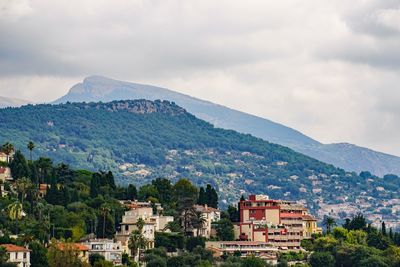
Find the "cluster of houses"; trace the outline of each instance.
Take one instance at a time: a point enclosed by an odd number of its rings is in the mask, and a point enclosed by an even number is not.
[[[295,202],[269,199],[267,195],[250,195],[248,199],[240,200],[238,207],[240,221],[234,223],[234,241],[206,241],[206,248],[212,251],[216,258],[231,254],[239,255],[243,257],[254,255],[271,263],[277,263],[278,251],[301,250],[300,242],[304,239],[308,239],[314,234],[322,233],[322,229],[317,225],[317,221],[304,206]],[[114,239],[102,239],[90,238],[79,243],[71,244],[82,260],[88,262],[90,254],[99,254],[115,265],[121,264],[123,253],[134,256],[129,248],[129,236],[135,230],[140,230],[142,235],[146,238],[148,250],[155,247],[155,232],[169,232],[168,223],[173,222],[175,217],[163,215],[163,209],[160,204],[130,200],[121,201],[127,210],[122,218],[120,230],[115,234]],[[195,229],[187,229],[188,233],[194,236],[200,236],[209,240],[217,236],[212,224],[222,219],[220,210],[204,205],[196,205],[192,207],[204,217],[202,227]],[[5,248],[10,262],[15,263],[19,267],[30,267],[30,252],[28,248],[16,246],[11,244],[2,244],[0,246]],[[3,196],[6,192],[3,187],[4,182],[12,180],[11,173],[8,167],[0,166],[0,189]],[[44,195],[48,185],[41,185],[40,193]],[[0,161],[5,161],[9,158],[0,152]],[[137,225],[140,220],[140,227]]]

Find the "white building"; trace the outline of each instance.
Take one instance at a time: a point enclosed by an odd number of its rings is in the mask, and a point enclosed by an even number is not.
[[[197,229],[190,229],[190,230],[193,234],[193,236],[197,236],[197,231],[198,233],[198,235],[206,238],[210,238],[211,234],[211,227],[213,222],[215,222],[219,221],[221,217],[221,213],[220,210],[210,207],[206,205],[202,206],[203,205],[196,205],[195,204],[194,209],[196,212],[200,212],[203,218],[204,218],[204,222],[202,228],[200,228],[198,232]]]
[[[17,246],[12,244],[1,244],[0,246],[5,248],[7,252],[8,256],[8,261],[6,262],[14,263],[19,267],[27,267],[31,266],[30,261],[30,250],[24,247]]]
[[[112,262],[115,265],[120,265],[122,262],[122,256],[123,250],[121,242],[115,242],[111,239],[92,239],[88,241],[83,243],[81,243],[89,248],[89,255],[95,254],[99,254],[103,256],[104,256],[105,260]]]
[[[142,219],[144,223],[142,231],[143,236],[147,239],[148,243],[148,248],[154,248],[155,232],[163,232],[169,222],[173,222],[174,219],[173,216],[164,216],[159,213],[163,211],[160,204],[155,204],[156,214],[154,214],[153,207],[150,202],[137,202],[125,201],[121,203],[131,209],[126,211],[124,216],[122,218],[121,227],[120,231],[116,235],[116,240],[121,242],[124,251],[130,254],[130,250],[128,248],[129,236],[134,230],[138,230],[137,223],[139,219]]]

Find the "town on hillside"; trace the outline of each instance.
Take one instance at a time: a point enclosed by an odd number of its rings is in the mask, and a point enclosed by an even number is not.
[[[219,207],[217,190],[210,184],[198,187],[186,179],[173,181],[163,178],[154,179],[151,183],[137,187],[133,184],[123,187],[116,185],[112,172],[75,170],[64,164],[54,164],[50,158],[33,159],[32,155],[35,145],[31,141],[27,145],[30,152],[29,159],[8,142],[1,147],[0,160],[0,266],[36,267],[115,266],[164,266],[168,267],[185,266],[304,266],[400,266],[400,233],[384,224],[375,227],[360,213],[353,215],[341,225],[332,217],[315,218],[303,204],[293,201],[271,199],[266,195],[237,196],[237,203],[232,203],[223,211]]]

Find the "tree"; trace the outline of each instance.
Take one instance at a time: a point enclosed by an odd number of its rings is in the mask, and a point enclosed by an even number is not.
[[[7,158],[7,163],[11,162],[10,161],[10,155],[13,153],[14,149],[14,145],[8,142],[2,145],[2,151],[6,154]]]
[[[21,204],[23,207],[24,201],[24,199],[27,191],[32,185],[31,181],[28,179],[24,177],[22,178],[17,180],[16,183],[16,187],[17,191],[19,194],[21,198]]]
[[[157,189],[158,194],[158,198],[161,204],[166,205],[164,204],[168,204],[172,202],[173,194],[170,193],[173,191],[173,187],[171,183],[168,179],[162,178],[158,178],[152,181],[152,185]]]
[[[334,219],[335,218],[329,217],[331,216],[326,216],[323,220],[322,224],[326,227],[326,231],[329,235],[331,232],[331,230],[334,225],[336,225],[336,223]]]
[[[335,265],[335,260],[333,256],[333,255],[328,252],[315,252],[311,254],[309,262],[312,267],[334,267]]]
[[[199,195],[197,203],[199,205],[205,205],[207,202],[205,190],[203,187],[200,187],[199,191]]]
[[[103,238],[112,238],[114,234],[115,230],[115,222],[114,218],[110,215],[110,210],[111,210],[109,206],[105,204],[103,204],[99,209],[99,215],[97,218],[97,236]]]
[[[27,145],[27,147],[30,152],[30,160],[32,163],[32,152],[35,147],[35,144],[31,141],[29,141]]]
[[[208,183],[205,191],[206,203],[209,207],[218,208],[218,195],[215,189],[209,184]]]
[[[385,222],[383,220],[381,224],[381,229],[382,235],[386,236],[387,235]]]
[[[247,257],[241,260],[241,267],[263,267],[265,266],[265,262],[261,259],[254,256],[249,256],[251,257]]]
[[[1,265],[6,262],[7,262],[9,257],[8,256],[7,251],[5,247],[0,246],[0,265]]]
[[[21,178],[22,177],[28,177],[30,176],[30,172],[28,164],[24,156],[21,152],[22,151],[17,150],[12,160],[9,165],[10,165],[11,172],[14,178],[17,179]]]
[[[140,249],[144,249],[146,248],[148,244],[148,240],[145,238],[141,232],[141,230],[134,230],[130,235],[128,243],[128,247],[131,251],[131,255],[135,258],[137,257],[137,262],[139,261]]]
[[[225,241],[230,241],[234,240],[234,227],[232,223],[229,219],[222,219],[216,223],[216,229],[218,240]]]
[[[129,184],[127,188],[127,199],[129,200],[133,200],[137,199],[137,191],[136,187],[132,184]]]
[[[53,240],[50,245],[47,253],[49,266],[52,267],[90,267],[87,263],[82,262],[79,256],[79,251],[70,243]]]
[[[18,221],[22,218],[22,214],[23,208],[22,210],[22,205],[18,200],[8,205],[7,209],[8,211],[8,215],[10,219],[15,220],[15,231],[17,235],[18,233]]]
[[[99,191],[101,175],[98,173],[93,173],[90,185],[90,194],[91,198],[95,198],[99,195]]]
[[[200,236],[199,235],[200,230],[205,226],[206,220],[201,212],[193,209],[192,211],[192,215],[189,218],[189,223],[195,230],[196,228],[196,236]]]
[[[37,241],[33,241],[29,243],[29,248],[31,251],[31,265],[35,267],[48,267],[47,253],[47,249],[40,243]]]
[[[229,214],[229,218],[231,222],[239,222],[240,220],[240,216],[239,212],[237,208],[231,205],[229,205],[227,209],[227,213]]]
[[[189,237],[186,239],[186,243],[185,246],[188,251],[192,252],[195,248],[199,246],[203,248],[205,247],[205,239],[203,237],[199,236],[195,237]]]
[[[177,201],[178,211],[182,211],[185,209],[191,208],[196,202],[197,204],[198,193],[197,188],[187,179],[180,179],[173,187],[173,192],[175,200]]]
[[[159,193],[154,185],[150,184],[146,184],[148,185],[144,185],[139,189],[138,196],[139,200],[144,201],[149,201],[147,200],[151,197],[157,199],[159,198]]]
[[[89,257],[89,262],[91,266],[94,266],[96,262],[103,260],[105,260],[105,257],[103,255],[96,253],[92,254],[90,254]]]

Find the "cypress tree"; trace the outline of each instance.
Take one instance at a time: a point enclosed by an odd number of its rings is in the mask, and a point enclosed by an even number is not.
[[[218,208],[218,195],[215,189],[209,184],[208,184],[205,191],[206,200],[206,204],[211,207],[216,208]]]
[[[99,192],[100,181],[101,175],[97,173],[93,173],[90,185],[90,195],[92,198],[96,198],[98,196]]]
[[[205,191],[203,187],[200,187],[199,191],[199,195],[197,204],[199,205],[203,205],[207,204],[206,199],[206,195]]]
[[[108,185],[113,189],[115,189],[116,188],[115,181],[113,174],[110,170],[106,175],[106,178],[105,176]]]
[[[384,221],[383,220],[382,225],[381,231],[384,236],[386,236],[387,235],[386,230],[386,226]]]

